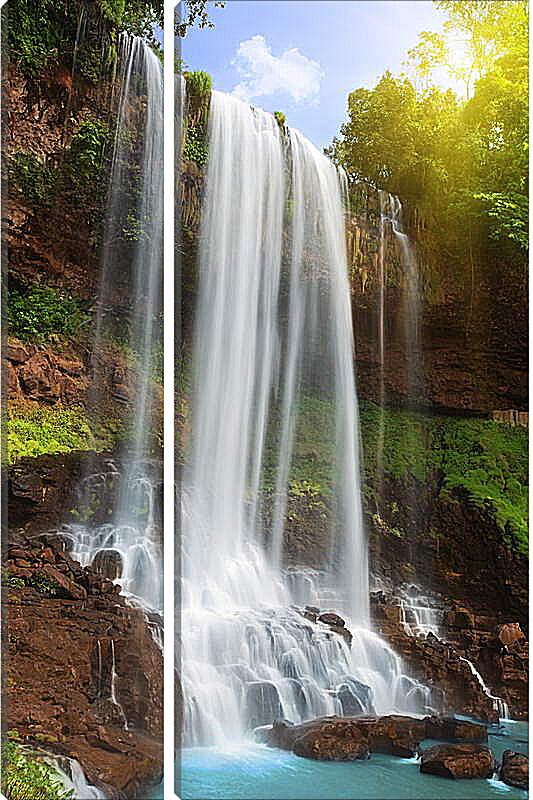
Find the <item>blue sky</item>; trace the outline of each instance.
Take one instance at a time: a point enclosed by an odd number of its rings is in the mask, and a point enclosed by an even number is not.
[[[212,75],[214,88],[228,92],[235,91],[239,96],[268,111],[282,110],[290,125],[298,128],[319,147],[328,145],[346,117],[346,100],[350,91],[361,86],[371,88],[385,69],[397,74],[405,69],[402,65],[408,49],[416,43],[419,32],[426,30],[441,31],[442,16],[429,0],[228,0],[224,9],[210,9],[215,28],[191,31],[182,45],[182,58],[188,69],[203,69]]]

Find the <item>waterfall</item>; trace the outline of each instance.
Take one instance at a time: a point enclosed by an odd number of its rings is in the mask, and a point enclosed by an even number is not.
[[[239,741],[255,727],[283,716],[295,722],[321,715],[399,710],[426,711],[430,703],[430,691],[405,675],[401,660],[369,627],[367,550],[361,512],[357,398],[353,370],[353,343],[344,228],[343,180],[332,163],[296,130],[281,131],[274,117],[222,93],[213,91],[209,118],[209,156],[200,240],[198,304],[196,313],[191,451],[184,472],[182,496],[182,572],[181,650],[184,705],[184,744],[199,745]],[[310,573],[283,568],[288,491],[294,478],[297,449],[310,425],[331,451],[329,524],[330,530],[329,556]],[[351,632],[334,630],[309,603],[318,602],[322,610],[341,611]],[[266,523],[265,498],[271,491],[271,524]]]
[[[74,759],[64,756],[59,756],[55,757],[46,757],[42,759],[52,766],[57,771],[58,777],[66,791],[71,793],[72,800],[106,800],[106,794],[100,789],[89,783],[79,762]]]
[[[492,701],[494,710],[497,711],[500,719],[509,719],[509,709],[507,703],[501,698],[493,695],[488,688],[482,676],[471,661],[463,657],[459,656],[460,660],[467,664],[472,674],[478,682],[481,689],[487,698],[488,698]]]
[[[116,124],[109,181],[93,352],[93,407],[98,414],[102,406],[102,387],[107,381],[103,356],[109,346],[109,336],[112,326],[121,326],[122,345],[130,361],[133,387],[127,396],[129,433],[118,460],[98,468],[93,460],[79,486],[77,512],[82,521],[65,525],[61,533],[72,539],[72,556],[84,566],[111,560],[117,566],[112,577],[120,583],[126,593],[141,599],[148,607],[162,609],[162,567],[160,510],[158,500],[162,481],[160,464],[150,458],[152,450],[154,361],[161,336],[163,169],[163,112],[162,69],[158,56],[139,38],[122,34],[120,41]],[[91,513],[102,505],[105,497],[111,509],[105,522],[90,520]],[[119,383],[127,384],[128,375],[119,377]],[[120,311],[113,311],[118,299],[122,304]]]

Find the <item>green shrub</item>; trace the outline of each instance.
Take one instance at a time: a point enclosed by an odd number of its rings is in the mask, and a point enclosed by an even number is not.
[[[28,203],[37,207],[45,207],[50,205],[56,186],[58,173],[57,169],[42,161],[35,154],[28,152],[20,152],[15,154],[9,159],[8,173],[9,181],[13,183]]]
[[[182,151],[182,157],[184,161],[193,161],[198,167],[203,168],[207,165],[209,152],[208,147],[208,136],[196,126],[187,126],[187,128],[184,139]]]
[[[188,97],[194,97],[202,99],[206,99],[210,96],[212,89],[212,80],[210,75],[203,71],[189,71],[184,73],[184,76],[187,83],[187,93]]]
[[[66,800],[73,797],[73,791],[65,789],[58,772],[54,767],[46,763],[43,759],[13,741],[6,741],[2,749],[2,789],[7,800]]]
[[[280,111],[274,111],[274,116],[278,124],[281,128],[284,128],[286,124],[286,117],[284,113]]]
[[[10,334],[25,340],[39,340],[51,334],[73,337],[78,334],[80,329],[90,318],[82,309],[80,299],[68,295],[51,287],[44,287],[33,285],[9,288],[8,311],[8,324]]]
[[[109,136],[109,126],[97,119],[82,122],[72,140],[69,155],[69,164],[71,176],[74,182],[84,184],[96,182],[101,178],[105,161],[104,156]]]
[[[32,576],[25,578],[25,584],[36,589],[40,594],[51,597],[58,596],[59,588],[55,581],[54,581],[46,575],[42,573],[33,573]]]
[[[8,410],[7,429],[8,460],[10,464],[26,456],[34,457],[45,454],[65,453],[78,450],[89,450],[97,446],[85,412],[82,408],[44,407],[25,403],[13,406]]]

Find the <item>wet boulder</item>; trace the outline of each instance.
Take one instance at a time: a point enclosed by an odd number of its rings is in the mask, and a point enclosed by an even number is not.
[[[282,716],[282,707],[277,687],[274,683],[267,681],[253,681],[246,684],[245,697],[246,716],[249,729],[253,729],[259,726],[263,726],[274,721]]]
[[[509,750],[505,750],[503,754],[499,775],[500,780],[510,786],[526,790],[528,789],[528,756]]]
[[[341,704],[344,716],[354,716],[362,714],[375,714],[373,703],[373,691],[370,687],[348,676],[346,676],[342,683],[337,686],[336,691]]]
[[[453,744],[439,745],[428,748],[421,755],[420,772],[446,778],[466,778],[470,779],[477,778],[484,779],[491,778],[495,771],[496,765],[492,751],[487,746],[467,743],[462,744]]]
[[[417,753],[419,744],[425,736],[425,725],[423,720],[393,715],[386,717],[323,717],[297,725],[293,725],[284,721],[277,721],[269,728],[261,731],[260,740],[268,745],[291,751],[300,756],[321,760],[353,760],[367,757],[369,752],[376,752],[412,758]]]
[[[318,617],[318,621],[326,625],[341,628],[345,628],[345,620],[338,615],[331,612],[327,612],[322,614]]]
[[[426,729],[426,738],[455,743],[469,742],[476,743],[483,743],[488,741],[487,729],[486,726],[462,720],[447,716],[445,717],[432,716],[425,719]]]
[[[496,628],[496,634],[497,638],[502,645],[509,648],[516,642],[521,642],[525,640],[525,636],[521,629],[520,625],[517,623],[508,623],[500,625]]]
[[[92,563],[92,568],[101,575],[111,580],[121,577],[123,569],[123,562],[121,554],[117,551],[112,549],[101,549],[95,554]]]

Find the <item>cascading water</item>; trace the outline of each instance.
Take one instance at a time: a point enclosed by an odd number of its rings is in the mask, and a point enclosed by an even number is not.
[[[110,312],[118,296],[131,299],[126,310],[126,346],[133,359],[134,385],[129,412],[130,433],[118,463],[109,461],[97,469],[94,461],[79,485],[77,511],[80,519],[89,518],[93,510],[106,505],[111,508],[106,521],[70,523],[60,532],[72,540],[72,556],[83,565],[106,561],[113,563],[114,577],[128,594],[140,599],[146,606],[160,610],[162,606],[161,524],[158,497],[161,486],[161,469],[159,463],[150,459],[153,423],[152,390],[157,344],[160,338],[162,281],[163,120],[162,69],[158,57],[140,38],[121,35],[119,58],[120,72],[116,82],[120,89],[115,137],[111,165],[93,357],[95,396],[92,401],[97,410],[101,401],[101,388],[105,382],[102,356],[108,341]],[[119,267],[127,258],[127,269]]]
[[[86,778],[79,762],[74,759],[63,756],[58,756],[53,758],[47,757],[42,760],[54,767],[63,786],[67,793],[72,792],[71,796],[77,800],[106,800],[107,795],[100,789],[89,783]]]
[[[181,643],[185,744],[200,745],[241,740],[251,728],[282,716],[296,722],[319,715],[400,709],[423,712],[429,704],[429,690],[406,676],[400,660],[369,627],[367,553],[360,502],[357,402],[353,372],[353,346],[345,245],[341,179],[333,164],[296,131],[281,132],[273,116],[215,91],[211,98],[209,156],[200,243],[199,292],[195,337],[192,446],[183,484],[183,571]],[[283,570],[285,520],[289,487],[294,477],[295,446],[302,435],[309,406],[320,408],[324,439],[331,444],[330,556],[311,574]],[[352,647],[312,611],[294,607],[318,599],[345,615],[354,638]],[[265,525],[263,502],[267,480],[273,488],[272,526]]]

